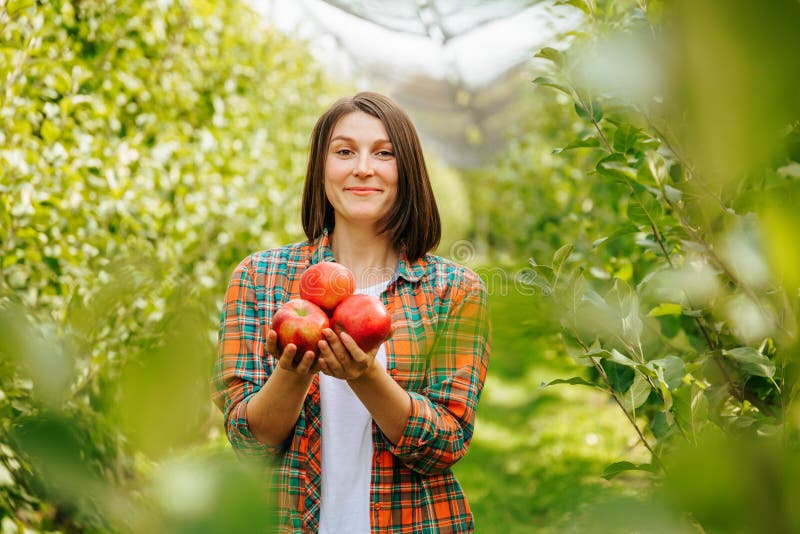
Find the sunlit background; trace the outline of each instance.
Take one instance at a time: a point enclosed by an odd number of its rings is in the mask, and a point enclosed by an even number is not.
[[[318,115],[338,97],[366,89],[385,92],[409,111],[420,132],[444,224],[444,240],[437,251],[478,271],[490,292],[494,347],[470,452],[454,468],[474,511],[478,532],[799,532],[800,494],[797,319],[800,279],[800,62],[800,4],[795,0],[762,3],[714,0],[416,0],[102,0],[0,0],[0,532],[245,532],[266,530],[271,519],[267,466],[238,459],[230,448],[209,392],[221,301],[232,268],[250,252],[301,240],[299,205],[310,131]]]

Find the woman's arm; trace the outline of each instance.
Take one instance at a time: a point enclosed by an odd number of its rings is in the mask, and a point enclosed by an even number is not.
[[[467,270],[462,280],[454,288],[446,319],[437,336],[426,371],[425,386],[421,392],[409,392],[410,408],[407,424],[400,439],[389,447],[390,451],[411,469],[424,475],[443,472],[466,454],[474,429],[475,412],[485,379],[490,351],[490,328],[485,287],[477,275]]]
[[[223,412],[227,437],[237,452],[244,455],[261,457],[279,454],[297,419],[310,383],[319,366],[311,366],[308,353],[296,368],[292,368],[291,361],[296,348],[290,343],[279,360],[271,355],[277,354],[275,332],[267,333],[266,326],[258,315],[253,259],[251,255],[241,262],[234,271],[226,292],[221,316],[217,359],[215,365],[213,401]]]
[[[246,408],[246,414],[250,430],[259,441],[270,447],[281,447],[289,437],[297,421],[314,374],[319,370],[319,365],[315,363],[314,352],[308,351],[296,366],[292,365],[297,346],[293,344],[287,344],[274,371],[261,389],[250,398]],[[271,354],[277,354],[277,333],[270,329],[267,340],[267,351]]]

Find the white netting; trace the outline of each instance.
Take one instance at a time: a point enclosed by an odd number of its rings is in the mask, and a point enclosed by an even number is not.
[[[363,89],[375,89],[389,94],[409,111],[426,142],[434,144],[437,151],[447,162],[458,167],[472,167],[484,163],[503,146],[503,127],[514,117],[515,103],[523,91],[531,91],[532,54],[541,47],[554,45],[581,21],[574,9],[557,5],[557,0],[526,1],[522,0],[405,0],[251,0],[269,24],[311,41],[320,60],[327,65],[332,74]]]

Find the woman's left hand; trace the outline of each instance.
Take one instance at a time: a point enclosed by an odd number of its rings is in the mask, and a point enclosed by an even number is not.
[[[352,380],[362,377],[372,369],[379,347],[367,352],[363,351],[347,333],[343,331],[339,336],[330,328],[322,330],[325,340],[319,342],[320,354],[319,363],[321,372],[334,377],[346,380]]]

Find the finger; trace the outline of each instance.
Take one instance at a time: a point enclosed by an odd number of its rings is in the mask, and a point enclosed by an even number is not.
[[[266,351],[274,356],[278,357],[279,353],[277,342],[277,332],[269,328],[268,335],[266,341]]]
[[[315,364],[316,354],[310,350],[305,352],[300,360],[297,365],[297,369],[296,369],[299,374],[307,374]]]
[[[339,377],[343,375],[344,371],[342,364],[337,356],[330,348],[327,342],[323,340],[318,343],[320,350],[320,363],[330,376]]]
[[[325,340],[330,347],[330,349],[333,353],[338,355],[343,354],[347,351],[346,350],[339,337],[331,328],[327,328],[323,330],[323,335],[325,336]]]
[[[315,355],[315,360],[314,358],[313,364],[308,371],[309,374],[315,374],[321,371],[322,367],[321,364],[321,360],[322,362],[320,355]]]
[[[297,351],[297,347],[293,343],[289,343],[284,348],[282,353],[279,359],[279,365],[286,369],[290,369],[294,368],[294,358]]]
[[[343,345],[347,352],[349,357],[353,360],[359,362],[363,362],[365,357],[364,351],[360,349],[356,343],[350,335],[343,331],[339,336]]]
[[[323,332],[330,341],[328,344],[334,356],[342,368],[342,372],[346,375],[350,372],[351,367],[354,360],[351,354],[334,331],[330,329],[327,329]]]
[[[322,373],[329,376],[333,376],[332,373],[328,367],[324,358],[320,357],[318,361],[317,365]]]

